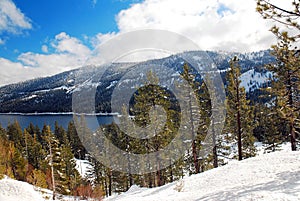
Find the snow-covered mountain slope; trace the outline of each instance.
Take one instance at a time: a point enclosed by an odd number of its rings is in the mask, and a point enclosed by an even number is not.
[[[246,92],[250,92],[255,90],[256,89],[263,87],[262,85],[268,83],[272,77],[272,73],[268,71],[264,72],[258,72],[254,70],[256,69],[251,69],[242,74],[240,78],[241,82],[241,86],[245,88]]]
[[[165,66],[174,72],[170,78],[169,73],[160,70],[160,80],[164,86],[168,86],[168,82],[172,82],[178,78],[178,73],[182,72],[182,66],[184,62],[183,57],[189,57],[198,58],[204,52],[196,51],[191,52],[187,52],[161,59],[147,61],[139,64],[135,63],[114,63],[103,73],[103,66],[87,66],[77,69],[59,74],[49,77],[31,80],[20,83],[0,87],[0,113],[6,113],[13,112],[17,113],[54,112],[72,112],[72,96],[74,92],[83,91],[88,91],[93,87],[97,87],[96,100],[96,112],[110,112],[109,103],[112,94],[116,85],[132,86],[138,80],[145,76],[145,72],[140,69],[145,69],[145,66]],[[274,57],[271,56],[269,51],[262,51],[258,52],[244,54],[238,53],[214,52],[206,52],[214,62],[219,70],[223,79],[225,78],[226,69],[229,69],[229,62],[236,54],[240,60],[241,71],[243,74],[242,82],[246,87],[252,91],[260,87],[266,80],[269,75],[263,68],[263,65],[274,61]],[[130,74],[129,72],[135,72]]]
[[[300,152],[281,151],[262,155],[239,162],[235,161],[227,165],[196,175],[184,178],[180,181],[168,184],[164,186],[150,189],[133,186],[125,193],[115,196],[107,198],[106,201],[130,201],[134,200],[145,201],[191,201],[195,200],[208,201],[232,201],[236,200],[245,201],[300,201]]]

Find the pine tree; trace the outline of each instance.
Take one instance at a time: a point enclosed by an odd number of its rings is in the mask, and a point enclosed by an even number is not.
[[[176,118],[176,112],[172,106],[170,95],[166,90],[159,86],[159,80],[157,76],[150,70],[147,74],[147,80],[144,86],[139,88],[136,93],[134,97],[134,104],[130,111],[134,117],[134,121],[139,127],[147,128],[145,131],[144,136],[151,136],[151,138],[141,139],[138,147],[141,149],[139,153],[147,153],[156,152],[162,149],[169,143],[172,138],[174,134],[173,132],[176,127],[176,121],[171,121]],[[163,185],[161,166],[161,162],[159,157],[157,155],[156,162],[156,172],[147,174],[148,180],[148,186],[151,187],[158,185],[159,186]],[[163,125],[164,116],[165,115],[167,116],[165,125]],[[145,163],[150,164],[149,160],[146,156]],[[163,109],[165,113],[162,112]]]
[[[46,182],[46,176],[44,172],[40,170],[35,169],[33,172],[33,182],[32,184],[38,187],[45,188],[49,187],[48,186]]]
[[[253,119],[253,111],[246,97],[245,89],[240,86],[240,79],[239,81],[240,73],[240,69],[237,57],[234,57],[230,62],[230,69],[227,73],[226,77],[227,81],[227,108],[226,131],[232,133],[237,140],[238,144],[238,159],[241,160],[255,155],[255,150],[254,143],[255,139],[253,135],[254,122]]]
[[[75,125],[73,121],[70,121],[68,125],[67,133],[68,139],[72,148],[72,151],[75,157],[79,159],[84,159],[87,152],[84,146],[83,146],[81,141],[78,135]],[[75,121],[78,121],[76,115],[75,117]]]
[[[8,125],[7,130],[7,134],[8,136],[10,141],[14,142],[15,147],[21,151],[22,152],[23,152],[25,145],[25,141],[24,139],[22,130],[18,122],[15,119],[14,123]]]
[[[285,138],[284,133],[286,133],[286,127],[285,122],[280,116],[276,107],[277,106],[267,106],[264,104],[260,103],[256,104],[254,115],[255,113],[255,119],[257,123],[254,132],[255,137],[261,142],[263,142],[265,152],[267,152],[279,150],[280,145],[284,142]]]
[[[75,158],[72,152],[71,146],[69,140],[68,140],[66,132],[63,132],[61,147],[61,153],[62,163],[64,163],[65,170],[64,174],[66,175],[66,182],[69,190],[75,191],[74,190],[78,183],[80,183],[81,179],[81,177],[79,173],[76,168],[76,163]],[[67,191],[68,194],[72,192],[71,191]]]
[[[183,97],[181,97],[186,105],[182,106],[185,108],[181,111],[187,113],[182,115],[188,117],[181,120],[184,121],[184,125],[188,125],[186,131],[192,138],[191,153],[191,157],[186,158],[187,166],[191,166],[189,165],[191,160],[193,165],[191,168],[188,167],[189,171],[192,168],[196,174],[200,172],[199,155],[199,149],[201,149],[201,144],[207,131],[207,118],[200,118],[200,111],[199,102],[200,104],[199,95],[200,83],[195,80],[196,75],[192,73],[190,68],[186,62],[183,66],[182,78],[186,81],[182,84],[177,84],[178,91],[179,89],[183,95]],[[200,135],[197,135],[198,132],[197,127],[200,123],[199,129]],[[201,116],[207,111],[204,109]],[[204,121],[200,122],[200,119]]]
[[[280,115],[285,119],[289,127],[289,133],[292,151],[297,150],[296,141],[299,134],[300,114],[300,98],[299,94],[300,88],[300,57],[299,59],[300,51],[297,43],[300,38],[300,27],[298,19],[300,17],[299,2],[295,1],[291,1],[292,9],[288,10],[279,7],[266,0],[257,0],[257,10],[265,19],[269,19],[278,23],[281,23],[285,27],[280,29],[277,25],[271,28],[272,33],[277,37],[277,45],[272,46],[273,51],[272,54],[277,57],[277,62],[275,64],[271,64],[266,67],[274,74],[273,88],[272,92],[276,95],[278,101],[279,111]]]
[[[22,156],[21,152],[12,144],[10,144],[8,153],[10,156],[10,163],[14,177],[15,178],[18,180],[25,181],[26,179],[27,166],[27,162]]]
[[[7,134],[5,130],[0,125],[0,177],[1,179],[2,175],[6,175],[12,178],[14,178],[14,177],[11,164],[11,159],[12,155],[10,153],[10,147],[14,145],[10,142],[8,140]]]
[[[51,182],[53,193],[53,200],[55,200],[57,191],[58,192],[64,194],[69,194],[70,190],[67,188],[67,184],[65,172],[66,170],[66,166],[64,162],[64,158],[60,157],[62,156],[62,150],[59,146],[59,141],[51,131],[50,126],[46,126],[43,130],[43,135],[44,139],[47,144],[47,147],[49,151],[47,159],[51,172]]]

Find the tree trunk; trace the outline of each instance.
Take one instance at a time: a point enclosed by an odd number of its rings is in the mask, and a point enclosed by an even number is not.
[[[107,198],[109,195],[108,191],[108,187],[106,178],[104,178],[104,182],[105,194]]]
[[[191,128],[192,136],[193,140],[192,145],[193,163],[194,161],[195,172],[196,174],[200,172],[199,170],[198,157],[197,153],[196,142],[195,138],[196,138],[195,134],[194,121],[193,115],[192,102],[192,97],[191,95],[192,91],[188,90],[188,101],[190,113]]]
[[[131,163],[129,154],[127,154],[128,171],[127,178],[128,176],[129,186],[128,188],[127,186],[127,191],[133,184],[133,180],[131,172],[132,172],[131,169]],[[129,140],[127,136],[126,139],[126,144],[129,144]]]
[[[161,174],[160,170],[157,170],[156,173],[156,186],[161,186]]]
[[[297,147],[296,146],[296,136],[295,127],[293,122],[290,122],[289,126],[290,128],[289,127],[290,131],[291,146],[292,151],[296,151]]]
[[[51,142],[49,142],[49,146],[50,158],[50,162],[51,166],[50,164],[51,170],[51,176],[53,191],[53,195],[52,199],[55,200],[56,196],[56,190],[55,179],[54,174],[53,159],[53,155],[52,151]]]
[[[291,114],[288,120],[289,122],[289,131],[291,143],[291,149],[292,151],[296,151],[296,135],[295,131],[294,116],[294,111],[291,111]],[[288,83],[287,87],[288,99],[289,107],[292,108],[293,108],[294,104],[293,99],[292,80],[291,79],[292,76],[290,72],[288,72]]]
[[[173,180],[173,173],[172,166],[170,166],[170,181],[172,184]],[[170,164],[171,164],[171,163],[170,162]]]
[[[108,182],[108,195],[111,196],[112,194],[112,172],[109,168]]]
[[[158,167],[157,165],[156,178],[156,186],[161,186],[163,185],[162,180],[162,176],[161,171],[160,167],[161,169],[161,163],[160,159],[158,155],[158,152],[156,152],[156,160]],[[158,148],[155,149],[158,151]]]
[[[213,164],[214,168],[217,168],[218,166],[218,161],[217,150],[216,141],[216,137],[214,128],[215,122],[214,123],[214,118],[212,118],[212,131],[213,147]]]
[[[153,187],[152,178],[152,174],[150,173],[148,173],[148,178],[149,184],[148,182],[149,188],[151,188]]]
[[[240,108],[239,86],[238,81],[239,83],[238,79],[240,79],[236,76],[237,77],[236,84],[236,92],[237,98],[236,102],[237,116],[237,126],[238,142],[238,160],[242,160],[242,138],[241,125]]]

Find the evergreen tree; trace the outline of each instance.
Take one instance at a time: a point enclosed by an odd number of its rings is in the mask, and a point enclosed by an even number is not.
[[[201,118],[200,117],[200,106],[199,108],[200,99],[199,95],[200,83],[195,81],[195,74],[191,70],[191,69],[186,62],[183,66],[182,78],[186,81],[182,85],[181,83],[177,84],[178,90],[180,90],[184,97],[181,97],[186,104],[181,112],[186,112],[186,114],[182,114],[188,118],[182,119],[184,125],[187,125],[186,132],[188,132],[188,135],[192,137],[191,154],[188,154],[187,158],[185,159],[187,163],[187,167],[190,172],[193,168],[193,172],[197,174],[200,172],[199,155],[199,149],[201,149],[201,144],[207,131],[207,120],[204,113],[208,110],[203,109],[201,116],[203,115],[204,118]],[[201,134],[197,136],[198,131],[197,128],[199,125],[199,131]],[[201,100],[206,101],[204,98]],[[200,119],[203,121],[200,123]],[[189,167],[192,163],[193,165]]]
[[[162,149],[164,149],[173,138],[176,133],[176,129],[178,129],[178,111],[176,111],[176,103],[172,102],[171,94],[165,89],[159,86],[159,79],[151,70],[147,74],[147,81],[145,82],[143,87],[140,87],[134,97],[134,105],[130,108],[130,112],[134,117],[133,119],[137,126],[145,128],[143,135],[149,137],[138,141],[141,143],[135,143],[139,149],[139,153],[146,153],[157,152]],[[156,171],[152,173],[147,174],[148,180],[147,178],[148,187],[160,186],[164,184],[161,167],[161,160],[157,154],[156,161]],[[146,156],[145,161],[146,164],[150,164],[149,158]]]
[[[12,144],[11,143],[9,147],[9,151],[8,153],[10,157],[10,166],[11,166],[14,177],[15,178],[18,180],[25,181],[26,179],[27,166],[27,162],[22,156],[21,152]]]
[[[75,125],[73,121],[70,121],[68,125],[67,134],[67,136],[69,140],[72,150],[73,153],[76,158],[81,159],[85,159],[85,154],[86,156],[87,152],[84,146],[83,146],[81,141],[76,130],[76,129]],[[75,121],[78,121],[77,118],[75,115]]]
[[[275,5],[268,1],[264,0],[257,0],[257,11],[266,19],[270,19],[278,23],[280,23],[285,26],[282,29],[275,25],[271,29],[272,33],[275,35],[278,41],[277,44],[272,46],[274,56],[276,56],[277,60],[276,64],[271,64],[266,67],[274,74],[273,90],[271,91],[276,95],[278,102],[278,112],[287,122],[289,129],[289,133],[292,151],[297,150],[296,141],[299,134],[300,114],[300,97],[299,93],[300,87],[300,67],[299,69],[300,61],[300,51],[297,43],[300,38],[300,27],[298,19],[300,17],[299,2],[297,1],[291,1],[292,9],[288,10]]]
[[[75,158],[72,152],[71,146],[69,140],[68,140],[66,132],[63,132],[61,147],[61,153],[62,163],[64,163],[65,170],[64,174],[66,175],[66,182],[68,187],[71,191],[67,191],[68,194],[72,191],[74,191],[78,183],[80,183],[81,179],[81,177],[79,173],[76,168],[76,163]]]
[[[43,135],[44,139],[47,144],[48,151],[49,149],[47,160],[50,167],[51,173],[51,182],[53,193],[53,200],[55,200],[56,196],[56,192],[58,192],[64,194],[68,194],[71,192],[70,191],[67,187],[67,181],[65,173],[66,171],[66,167],[65,162],[63,157],[62,159],[62,150],[59,145],[59,141],[51,131],[50,126],[46,126],[43,130]]]
[[[241,160],[255,155],[255,151],[254,143],[255,139],[253,135],[254,122],[253,117],[253,112],[252,108],[249,104],[249,102],[246,98],[246,94],[244,88],[240,86],[241,81],[239,80],[240,74],[240,69],[237,57],[234,57],[230,62],[230,69],[227,73],[226,77],[227,81],[227,111],[226,128],[225,132],[229,132],[233,134],[238,143],[238,159]]]
[[[22,130],[18,122],[15,119],[14,123],[8,125],[7,129],[7,133],[9,140],[13,142],[16,148],[20,150],[22,153],[24,150],[25,145],[25,141],[24,139]]]
[[[46,176],[44,172],[40,170],[35,169],[33,172],[33,176],[32,180],[33,178],[32,184],[35,186],[43,188],[47,188],[48,186],[46,182]]]
[[[10,142],[8,140],[6,131],[0,125],[0,177],[1,179],[2,175],[6,175],[12,178],[14,178],[14,177],[11,164],[12,164],[11,162],[12,154],[10,154],[10,147],[14,145]]]
[[[267,106],[263,104],[256,104],[254,115],[255,113],[256,126],[254,129],[254,136],[261,142],[263,142],[265,152],[267,152],[279,150],[280,145],[285,141],[286,136],[283,135],[286,133],[286,125],[285,121],[281,118],[277,111],[278,111],[275,106]]]
[[[66,135],[66,132],[63,127],[59,125],[57,121],[55,121],[54,128],[54,134],[59,141],[61,145],[61,142],[62,144],[64,140],[64,136]]]

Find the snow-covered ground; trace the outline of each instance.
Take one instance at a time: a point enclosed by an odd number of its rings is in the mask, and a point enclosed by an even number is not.
[[[44,199],[41,193],[37,192],[33,186],[27,183],[18,181],[5,177],[4,179],[0,180],[0,201],[40,201],[44,200]]]
[[[134,200],[143,201],[190,201],[194,200],[213,201],[231,201],[235,200],[246,201],[284,201],[300,201],[300,152],[293,152],[284,150],[281,151],[262,155],[239,162],[237,161],[232,162],[225,166],[207,171],[203,173],[184,178],[180,181],[165,185],[165,186],[149,189],[136,186],[131,187],[128,192],[112,197],[106,199],[106,201],[130,201]]]
[[[290,152],[288,145],[281,151],[261,155],[240,162],[236,161],[232,161],[227,165],[196,175],[190,176],[176,182],[168,184],[164,186],[150,189],[133,186],[125,193],[104,199],[106,201],[130,201],[134,200],[139,201],[186,201],[198,200],[211,201],[230,201],[234,200],[247,201],[263,200],[274,201],[300,201],[300,152]],[[18,181],[6,177],[0,181],[0,201],[42,201],[51,199],[51,191],[43,189],[38,189],[27,183]],[[63,197],[63,200],[74,200],[74,198]]]
[[[4,179],[0,180],[0,201],[47,201],[52,200],[52,192],[51,190],[35,187],[25,182],[23,182],[11,179],[12,178],[5,177]],[[65,196],[57,195],[57,197],[56,201],[72,201],[79,200],[74,197],[70,196]]]

